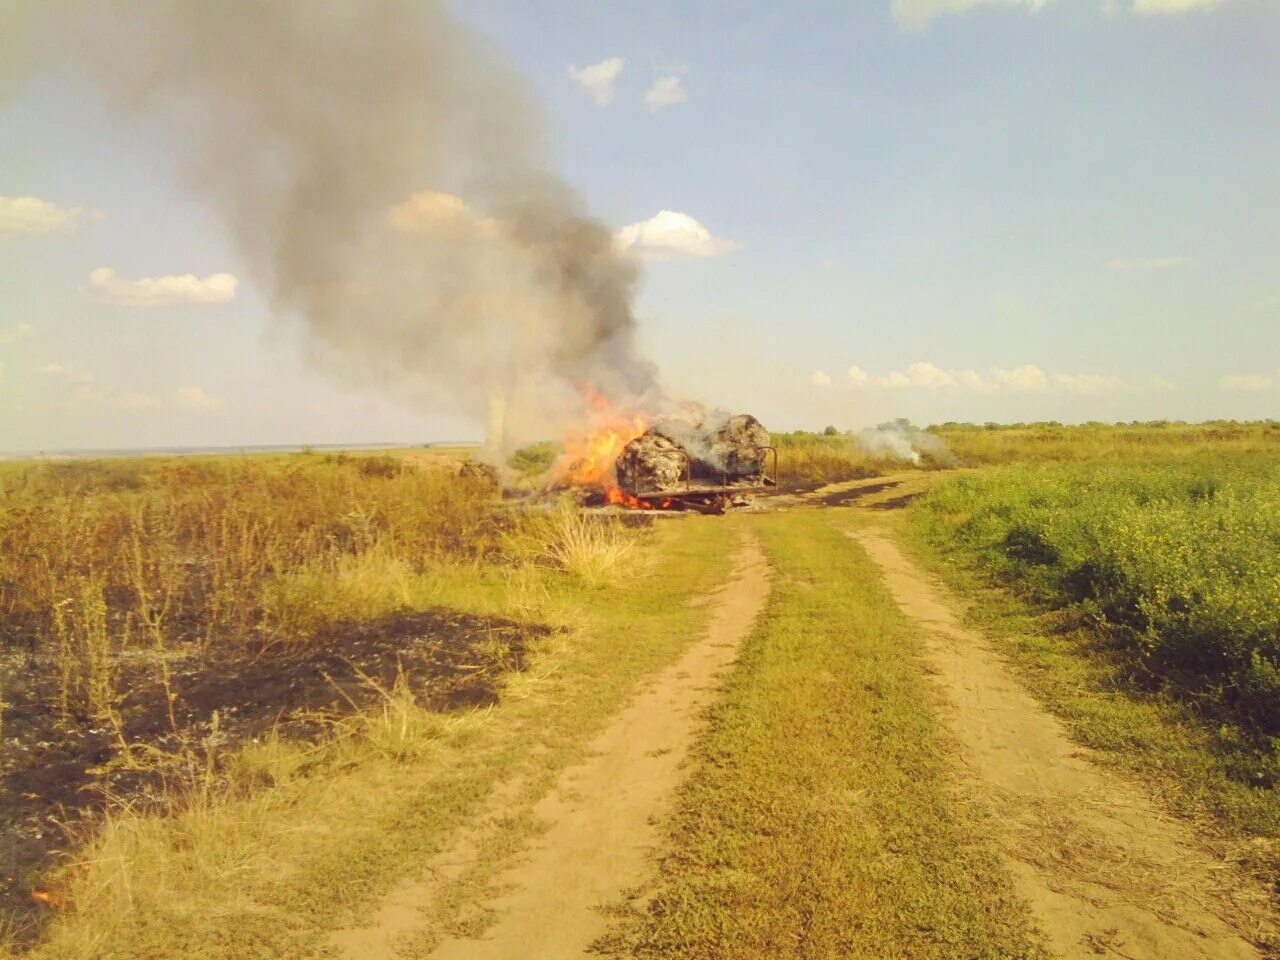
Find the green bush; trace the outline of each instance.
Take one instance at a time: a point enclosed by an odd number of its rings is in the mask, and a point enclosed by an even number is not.
[[[931,539],[968,553],[981,565],[1030,590],[1038,599],[1102,618],[1145,670],[1180,690],[1227,705],[1270,734],[1280,732],[1280,474],[1270,457],[1228,459],[1200,459],[1161,463],[1025,465],[954,479],[938,487],[915,507],[915,518]]]
[[[543,474],[551,467],[559,453],[557,445],[547,442],[540,442],[517,449],[508,460],[508,466],[524,479],[532,478]]]

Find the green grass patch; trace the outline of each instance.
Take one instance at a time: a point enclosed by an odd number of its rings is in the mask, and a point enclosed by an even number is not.
[[[974,474],[937,485],[913,512],[921,533],[1045,603],[1106,624],[1118,649],[1130,658],[1135,671],[1210,710],[1224,711],[1258,736],[1258,749],[1273,754],[1270,769],[1258,773],[1270,785],[1280,781],[1280,740],[1267,738],[1280,733],[1280,472],[1272,457],[1219,457],[1109,464],[1019,466]]]
[[[956,769],[919,661],[920,647],[865,554],[836,527],[834,514],[795,512],[741,520],[761,536],[776,577],[774,591],[713,718],[698,765],[679,799],[652,909],[642,919],[626,922],[608,944],[616,956],[746,959],[755,958],[1011,958],[1043,955],[1025,910],[984,838],[981,815],[957,789]]]

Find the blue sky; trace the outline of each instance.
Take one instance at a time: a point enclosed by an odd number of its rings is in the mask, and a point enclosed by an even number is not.
[[[456,9],[524,73],[547,112],[557,167],[612,229],[629,232],[647,263],[639,305],[643,343],[671,393],[757,414],[773,427],[862,426],[900,415],[920,421],[1272,417],[1280,415],[1280,143],[1275,92],[1280,89],[1280,5],[1271,0],[908,0],[849,3],[598,3],[474,0]],[[479,435],[479,425],[442,410],[408,406],[375,386],[337,383],[308,365],[297,331],[275,319],[205,205],[182,189],[164,152],[136,130],[109,118],[90,91],[66,77],[43,76],[0,109],[0,449],[446,439]]]

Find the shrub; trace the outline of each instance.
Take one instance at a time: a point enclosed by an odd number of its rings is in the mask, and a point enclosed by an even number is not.
[[[545,473],[553,464],[559,453],[558,447],[550,442],[540,442],[517,449],[508,460],[508,466],[524,479],[530,479]]]
[[[915,507],[915,516],[931,539],[970,553],[979,564],[1030,589],[1055,606],[1085,605],[1122,630],[1117,635],[1143,667],[1175,688],[1229,706],[1264,731],[1280,733],[1280,478],[1270,458],[1215,459],[1158,463],[1022,466],[954,479],[938,487]]]

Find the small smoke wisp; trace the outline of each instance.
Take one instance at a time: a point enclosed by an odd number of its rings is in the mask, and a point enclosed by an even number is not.
[[[908,421],[902,418],[880,425],[874,429],[868,428],[857,433],[855,437],[860,447],[870,456],[899,460],[918,465],[927,457],[940,465],[953,465],[955,457],[940,438],[916,427]]]
[[[580,197],[552,171],[542,115],[526,79],[437,0],[180,0],[45,1],[28,4],[26,59],[31,71],[61,69],[83,72],[106,105],[163,148],[194,195],[212,207],[247,272],[278,318],[300,323],[315,361],[348,380],[382,385],[425,406],[451,408],[483,420],[494,396],[500,398],[502,432],[511,444],[548,435],[580,416],[584,383],[618,403],[636,405],[657,394],[655,368],[636,351],[633,301],[640,275],[635,262],[618,251],[609,228],[589,216]]]

